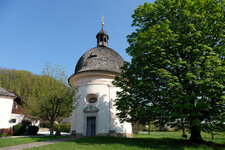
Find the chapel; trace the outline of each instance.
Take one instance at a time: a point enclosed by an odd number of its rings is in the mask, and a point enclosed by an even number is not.
[[[77,87],[78,91],[77,96],[79,97],[76,103],[76,107],[72,113],[71,130],[71,134],[74,134],[78,136],[117,136],[132,137],[133,135],[131,123],[126,122],[120,123],[119,119],[116,116],[117,111],[114,105],[114,101],[116,98],[116,92],[120,89],[112,84],[113,79],[116,75],[120,75],[121,71],[120,68],[124,62],[123,58],[115,51],[108,47],[109,36],[103,28],[104,24],[102,22],[102,29],[98,32],[96,36],[97,40],[97,47],[92,48],[82,55],[78,61],[76,65],[74,74],[69,78],[69,83],[71,87]]]

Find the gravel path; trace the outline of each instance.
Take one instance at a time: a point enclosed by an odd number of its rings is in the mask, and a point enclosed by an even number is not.
[[[47,145],[56,143],[64,141],[75,140],[73,139],[77,139],[80,137],[68,137],[70,138],[66,138],[55,140],[47,141],[37,142],[25,144],[18,145],[12,146],[1,148],[0,149],[1,150],[20,150],[33,147],[37,147]]]

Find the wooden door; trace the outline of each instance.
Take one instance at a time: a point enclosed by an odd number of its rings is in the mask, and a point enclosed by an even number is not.
[[[96,134],[96,117],[87,117],[87,123],[86,132],[86,136],[95,136]]]

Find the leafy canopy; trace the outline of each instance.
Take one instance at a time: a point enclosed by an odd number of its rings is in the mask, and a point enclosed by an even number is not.
[[[154,4],[146,3],[138,7],[134,12],[132,26],[136,27],[135,31],[127,36],[130,46],[125,50],[132,58],[131,63],[126,62],[122,69],[122,75],[116,77],[114,84],[121,88],[115,104],[120,111],[117,115],[123,121],[145,123],[154,120],[156,124],[161,125],[167,124],[170,125],[176,125],[183,121],[191,131],[193,136],[198,132],[194,140],[201,140],[199,131],[203,129],[204,123],[212,122],[215,124],[223,124],[225,121],[225,58],[225,0],[156,0]]]
[[[59,121],[64,118],[70,116],[74,108],[73,103],[77,100],[74,96],[77,90],[75,89],[70,88],[66,83],[67,77],[64,70],[61,66],[58,65],[52,66],[49,64],[47,64],[42,73],[42,76],[38,77],[36,81],[34,82],[36,89],[35,93],[36,95],[36,100],[30,99],[26,101],[25,106],[27,111],[34,116],[38,116],[41,119],[50,121],[51,124],[50,135],[53,135],[54,121]]]

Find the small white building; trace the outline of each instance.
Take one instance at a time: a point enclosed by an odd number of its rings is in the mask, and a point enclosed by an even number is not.
[[[79,60],[77,64],[75,69],[75,73],[69,78],[69,82],[70,86],[74,87],[78,87],[78,92],[79,100],[77,101],[78,105],[73,111],[72,116],[71,129],[71,133],[80,136],[120,136],[131,137],[133,136],[131,123],[125,122],[121,124],[116,116],[117,109],[114,105],[114,101],[116,98],[116,93],[119,89],[112,84],[112,82],[114,79],[115,75],[120,75],[121,70],[120,69],[124,62],[121,56],[117,52],[110,48],[108,48],[108,41],[109,37],[106,32],[102,29],[96,36],[97,40],[97,46],[87,51]]]
[[[14,125],[18,124],[19,123],[23,120],[24,115],[22,114],[21,99],[19,97],[12,93],[0,87],[0,129],[5,128],[10,128]]]

